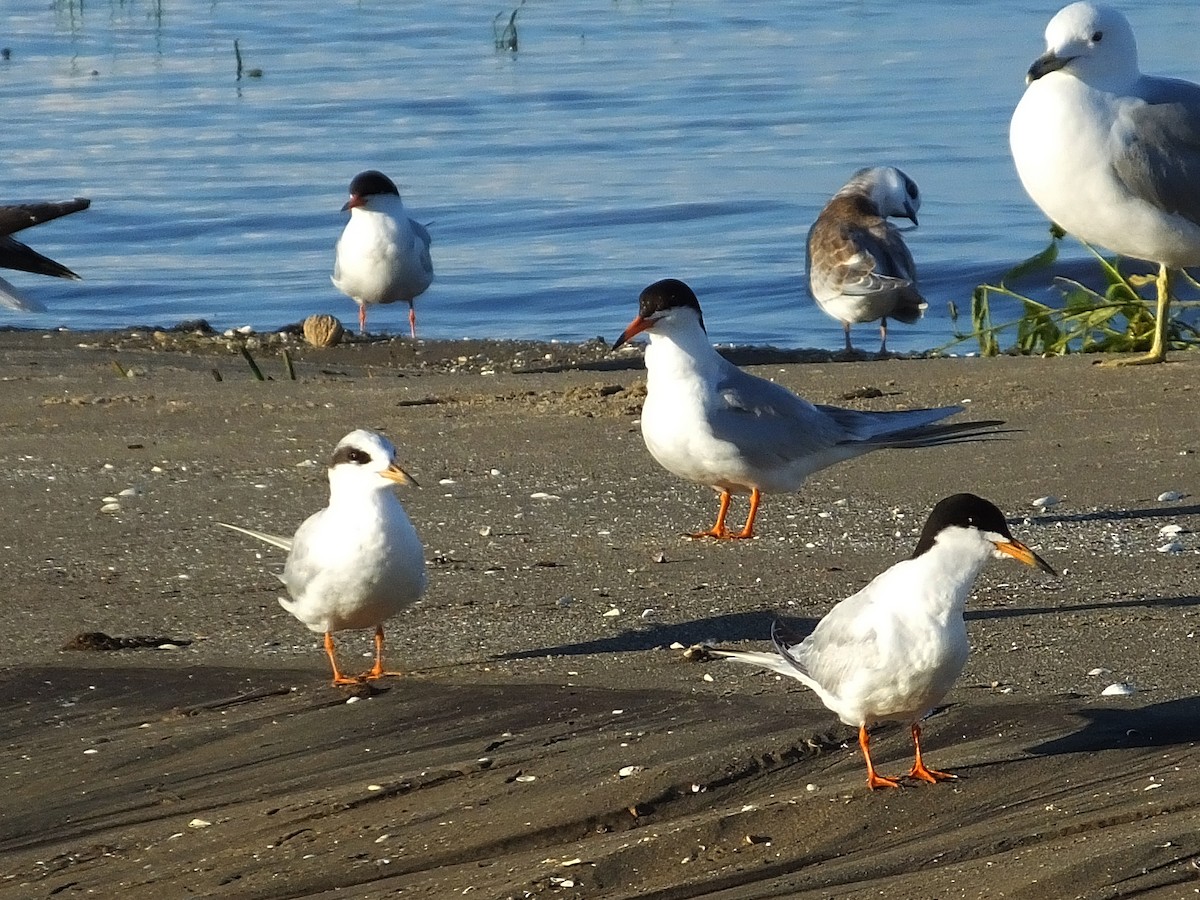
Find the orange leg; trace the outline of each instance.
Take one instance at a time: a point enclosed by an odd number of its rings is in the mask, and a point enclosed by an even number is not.
[[[414,340],[417,337],[415,326],[416,321],[415,310],[412,301],[409,301],[410,310],[409,311],[409,320],[411,336]]]
[[[383,664],[384,634],[382,625],[378,625],[376,629],[374,639],[376,655],[374,664],[371,670],[364,674],[363,678],[371,680],[387,676],[403,676],[405,673],[398,671],[385,671]]]
[[[728,533],[725,526],[725,522],[731,500],[731,494],[727,491],[722,491],[720,495],[720,505],[716,521],[714,525],[710,530],[702,532],[689,534],[693,538],[701,538],[710,537],[718,539],[728,537]]]
[[[359,679],[343,675],[339,670],[336,659],[334,642],[330,633],[325,631],[324,640],[324,647],[330,661],[333,673],[333,685],[355,684],[359,683]]]
[[[366,303],[360,303],[358,312],[359,324],[359,334],[366,334]]]
[[[932,783],[947,780],[955,780],[959,777],[950,773],[928,769],[924,764],[922,760],[920,741],[921,730],[919,724],[915,723],[912,726],[912,735],[915,751],[915,762],[909,773],[909,777],[920,779]]]
[[[753,527],[761,500],[761,493],[757,488],[753,488],[751,493],[749,513],[745,524],[741,532],[730,537],[734,539],[749,539],[754,537],[754,531]]]
[[[884,777],[877,774],[873,766],[869,751],[869,737],[865,726],[860,726],[859,733],[859,743],[866,762],[868,777],[868,788],[873,790],[880,787],[899,788],[900,784],[897,780]]]

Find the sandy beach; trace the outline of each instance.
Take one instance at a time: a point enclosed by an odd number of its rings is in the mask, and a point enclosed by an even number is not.
[[[1200,353],[1174,353],[1166,366],[1105,370],[1094,357],[828,361],[828,354],[731,350],[733,360],[816,401],[876,410],[965,403],[964,418],[1004,419],[1014,433],[988,444],[877,453],[819,473],[796,495],[767,495],[753,542],[692,542],[681,535],[710,525],[717,506],[712,492],[671,477],[647,454],[636,424],[645,382],[639,352],[590,345],[381,341],[317,350],[290,343],[293,381],[276,346],[251,350],[267,381],[221,340],[144,333],[0,333],[0,457],[3,467],[0,575],[9,619],[0,634],[0,897],[577,898],[1176,898],[1200,894],[1200,415]],[[939,498],[966,489],[992,500],[1010,516],[1012,530],[1060,571],[1058,579],[1000,560],[985,569],[967,611],[973,653],[957,686],[924,727],[928,764],[963,776],[954,783],[869,793],[854,733],[799,684],[731,662],[687,658],[680,648],[703,642],[764,649],[774,618],[803,633],[836,602],[911,550],[926,513]],[[388,623],[390,660],[411,673],[369,689],[332,687],[319,640],[277,604],[284,554],[216,526],[219,521],[287,534],[327,500],[324,462],[337,440],[357,426],[387,433],[421,487],[399,493],[425,544],[431,584],[425,599]],[[890,775],[912,761],[905,728],[881,726],[872,741],[878,767]],[[369,634],[338,637],[347,669],[368,666]],[[1131,695],[1101,695],[1115,683],[1133,684]]]

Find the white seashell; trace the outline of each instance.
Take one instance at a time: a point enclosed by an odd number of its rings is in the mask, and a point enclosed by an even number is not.
[[[655,610],[652,608],[645,608],[641,614],[641,619],[649,619],[655,614]]]
[[[1061,502],[1060,498],[1052,495],[1048,495],[1035,499],[1032,503],[1033,507],[1044,509],[1050,509],[1057,505]]]
[[[1161,553],[1178,553],[1182,552],[1184,548],[1182,543],[1177,541],[1173,541],[1157,547],[1157,551]]]
[[[94,755],[99,753],[98,749],[90,748],[83,751],[85,755]]]
[[[605,617],[615,617],[621,615],[621,609],[615,608],[611,608],[602,614]]]
[[[1130,696],[1136,694],[1136,688],[1132,683],[1124,682],[1110,684],[1102,690],[1101,696]]]
[[[1162,527],[1159,532],[1160,535],[1166,537],[1174,537],[1180,534],[1187,533],[1186,529],[1184,527],[1177,524],[1170,524]]]
[[[194,818],[188,823],[188,827],[198,829],[208,827],[212,825],[210,821],[199,818]]]
[[[1106,674],[1109,674],[1111,670],[1101,667],[1097,667],[1090,670],[1087,674],[1090,677],[1098,676]]]
[[[383,789],[381,785],[377,784],[370,784],[366,787],[368,791],[375,792],[381,791]]]
[[[118,497],[125,497],[140,496],[142,492],[136,488],[130,487],[119,492]]]
[[[450,485],[457,484],[455,480],[451,478],[444,478],[439,480],[439,485]]]
[[[1160,502],[1174,502],[1182,499],[1186,496],[1184,493],[1177,491],[1166,491],[1157,496],[1157,500]]]
[[[703,680],[707,682],[713,682],[714,680],[713,676],[706,672],[703,676]]]
[[[669,649],[676,650],[681,650],[686,649],[684,645],[677,641],[670,645]]]
[[[107,496],[102,498],[101,503],[115,503],[119,502],[119,498],[115,496]]]
[[[514,781],[521,783],[529,783],[537,780],[536,776],[523,774],[515,777]]]
[[[643,770],[643,766],[633,765],[628,765],[621,768],[618,772],[618,777],[625,778],[635,774]]]
[[[236,330],[238,334],[246,335],[254,333],[253,327],[249,324],[238,327]]]
[[[530,499],[547,500],[561,500],[560,496],[545,492],[539,491],[531,494]]]
[[[101,512],[109,513],[118,512],[121,510],[120,504],[115,502],[110,502],[103,505],[100,509]]]

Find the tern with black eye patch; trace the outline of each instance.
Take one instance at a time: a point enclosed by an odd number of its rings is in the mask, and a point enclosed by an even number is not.
[[[383,436],[360,428],[344,437],[333,453],[328,472],[330,495],[328,506],[306,519],[291,539],[224,523],[218,523],[289,552],[281,579],[291,597],[279,599],[282,606],[315,633],[323,633],[325,650],[332,667],[334,684],[352,684],[404,673],[384,669],[384,622],[419,599],[426,589],[427,579],[423,546],[412,524],[392,489],[397,484],[416,484],[397,462],[395,446]],[[359,676],[344,675],[337,665],[333,633],[344,630],[374,628],[375,658],[373,668]]]

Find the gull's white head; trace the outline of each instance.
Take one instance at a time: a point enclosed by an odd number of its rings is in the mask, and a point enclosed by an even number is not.
[[[1061,9],[1050,21],[1045,32],[1046,52],[1033,63],[1027,72],[1027,84],[1053,72],[1061,71],[1091,83],[1114,81],[1121,83],[1134,80],[1139,76],[1136,41],[1131,26],[1123,14],[1112,8],[1087,2],[1076,2]]]
[[[891,166],[862,168],[856,172],[839,193],[847,192],[865,194],[878,209],[880,216],[906,218],[918,225],[917,214],[921,204],[919,190],[915,182],[899,169]]]
[[[345,436],[338,444],[333,453],[328,470],[331,494],[335,495],[342,491],[362,491],[384,490],[395,484],[416,484],[415,480],[396,463],[396,447],[386,438],[373,431],[358,429]]]

